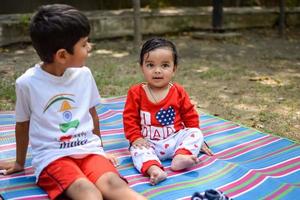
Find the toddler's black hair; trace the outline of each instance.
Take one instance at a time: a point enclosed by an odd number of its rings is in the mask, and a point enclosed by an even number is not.
[[[33,46],[37,52],[41,60],[47,63],[52,63],[54,54],[60,49],[66,49],[68,53],[73,54],[73,48],[76,43],[83,37],[87,37],[90,32],[90,25],[88,20],[86,16],[82,13],[73,7],[68,5],[62,4],[52,4],[50,5],[44,5],[39,8],[36,13],[33,17],[30,23],[29,30]]]
[[[178,55],[176,47],[172,42],[163,38],[154,38],[147,40],[143,45],[140,54],[140,59],[139,61],[141,66],[143,63],[144,59],[144,55],[148,53],[153,50],[157,49],[158,48],[168,48],[172,51],[173,55],[173,57],[174,65],[177,66],[178,62]]]

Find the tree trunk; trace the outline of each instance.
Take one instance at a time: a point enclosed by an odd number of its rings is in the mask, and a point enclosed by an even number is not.
[[[279,33],[280,37],[284,37],[285,35],[285,0],[280,0],[279,2],[280,6],[279,4],[280,11],[279,18]]]
[[[223,0],[213,0],[212,2],[213,6],[212,19],[212,24],[213,32],[221,32],[225,31],[223,29]]]
[[[138,51],[139,48],[141,43],[142,37],[141,30],[141,26],[140,9],[140,0],[131,0],[133,1],[134,15],[134,45],[135,51]]]

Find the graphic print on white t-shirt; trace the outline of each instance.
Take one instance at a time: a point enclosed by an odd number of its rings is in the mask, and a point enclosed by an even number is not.
[[[82,132],[74,134],[68,134],[69,130],[76,129],[79,125],[80,123],[78,119],[73,119],[73,112],[76,108],[73,104],[75,103],[74,96],[76,95],[71,94],[67,94],[63,93],[65,94],[58,94],[49,99],[49,100],[44,109],[43,113],[46,113],[49,108],[54,108],[58,114],[58,116],[61,116],[61,122],[57,126],[62,134],[61,135],[57,140],[59,143],[59,147],[60,149],[73,147],[83,145],[87,143],[87,134],[86,132]]]

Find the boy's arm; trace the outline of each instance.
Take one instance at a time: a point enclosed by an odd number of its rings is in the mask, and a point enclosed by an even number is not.
[[[17,122],[16,125],[16,146],[17,144],[16,151],[16,161],[19,165],[24,167],[25,163],[27,150],[29,141],[29,126],[30,122],[28,121],[24,121],[26,122]]]
[[[17,122],[16,125],[15,138],[16,136],[16,161],[13,163],[9,163],[1,165],[0,168],[6,170],[6,171],[2,173],[6,174],[10,174],[16,172],[23,171],[26,159],[26,155],[28,147],[29,139],[29,121],[24,121],[26,122]]]
[[[93,128],[93,133],[98,136],[99,136],[99,137],[101,141],[101,146],[103,146],[103,142],[101,136],[99,126],[99,118],[95,107],[93,107],[89,109],[89,111],[93,119],[94,129]],[[118,162],[116,157],[114,155],[110,154],[106,154],[107,159],[108,159],[115,165],[113,166],[118,166]]]
[[[93,119],[93,122],[94,126],[93,133],[98,136],[99,136],[99,137],[101,141],[101,146],[103,146],[103,142],[101,136],[99,126],[99,119],[95,106],[89,109],[89,113],[90,113]]]

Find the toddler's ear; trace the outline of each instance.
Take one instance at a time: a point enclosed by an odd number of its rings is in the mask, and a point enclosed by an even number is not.
[[[54,57],[54,61],[59,63],[61,64],[65,64],[67,62],[68,52],[67,53],[66,49],[60,49],[55,53]]]
[[[177,69],[177,65],[174,65],[173,71],[174,73]]]

